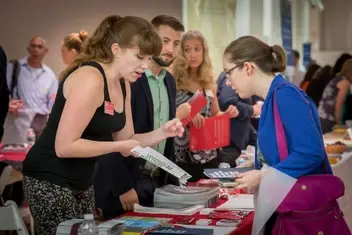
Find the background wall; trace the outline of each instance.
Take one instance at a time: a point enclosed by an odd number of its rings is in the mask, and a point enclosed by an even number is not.
[[[314,9],[311,12],[311,23],[312,33],[311,37],[314,41],[313,46],[312,56],[319,64],[324,65],[328,64],[333,65],[340,54],[345,52],[352,53],[352,26],[351,28],[352,20],[352,0],[325,0],[323,1],[325,9],[322,12]]]
[[[228,44],[235,39],[235,23],[236,11],[235,0],[184,0],[184,5],[183,20],[187,30],[198,30],[203,34],[207,41],[209,48],[209,52],[213,67],[214,80],[216,79],[223,70],[222,65],[222,56],[225,49]]]
[[[64,67],[61,59],[60,50],[60,44],[64,36],[72,32],[77,32],[83,29],[87,30],[90,35],[102,19],[111,14],[128,15],[133,15],[143,17],[148,20],[159,14],[166,14],[174,16],[182,21],[182,0],[115,0],[76,0],[72,1],[66,0],[55,1],[39,0],[22,1],[17,0],[6,2],[2,2],[0,8],[1,19],[7,19],[0,21],[0,31],[2,32],[0,38],[0,43],[6,51],[7,55],[9,59],[19,58],[28,55],[26,48],[31,37],[36,36],[43,36],[47,41],[49,48],[49,52],[44,62],[51,67],[57,75],[60,73]]]

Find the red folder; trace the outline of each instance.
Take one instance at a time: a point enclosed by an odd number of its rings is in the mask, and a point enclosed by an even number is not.
[[[189,146],[192,151],[204,150],[208,150],[215,149],[227,146],[230,144],[230,119],[228,115],[224,114],[225,115],[216,116],[208,118],[205,118],[205,123],[201,128],[197,128],[191,125],[190,130],[190,141]]]
[[[181,121],[184,127],[188,125],[192,120],[207,104],[207,100],[203,92],[201,91],[197,91],[192,97],[189,101],[188,101],[191,107],[191,111],[189,116]]]

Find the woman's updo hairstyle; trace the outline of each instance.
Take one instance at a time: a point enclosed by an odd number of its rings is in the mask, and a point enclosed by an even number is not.
[[[256,64],[264,73],[281,73],[286,70],[287,58],[285,51],[281,46],[277,45],[270,46],[265,43],[257,38],[250,36],[244,36],[235,40],[229,44],[225,50],[224,55],[230,63],[233,63],[237,65],[243,64],[246,62],[252,62]]]
[[[80,53],[82,47],[84,42],[85,42],[88,37],[88,32],[84,30],[83,30],[78,33],[72,33],[65,37],[63,41],[64,46],[67,47],[68,50],[74,50],[78,52],[76,53]]]

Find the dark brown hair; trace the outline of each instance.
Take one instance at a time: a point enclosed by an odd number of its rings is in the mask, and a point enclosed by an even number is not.
[[[176,31],[180,32],[184,32],[185,30],[185,29],[182,23],[176,18],[171,16],[165,15],[158,15],[152,19],[151,23],[155,28],[159,28],[161,25],[165,25],[170,27]]]
[[[121,48],[131,48],[138,47],[141,55],[148,55],[159,56],[162,49],[162,42],[159,36],[153,28],[153,26],[147,21],[139,17],[129,16],[121,17],[116,15],[112,15],[104,19],[99,25],[91,37],[90,36],[84,45],[79,55],[75,59],[60,75],[60,80],[66,77],[72,69],[78,66],[83,62],[90,61],[96,61],[102,63],[108,64],[112,62],[114,57],[111,48],[112,44],[118,43]]]
[[[82,46],[84,42],[88,37],[88,32],[83,30],[79,32],[81,33],[72,33],[68,35],[64,38],[63,43],[66,48],[70,50],[75,50],[79,53],[81,50]]]
[[[346,60],[342,67],[340,74],[341,75],[345,77],[351,84],[352,82],[352,59],[347,59],[349,60]]]
[[[300,54],[297,50],[293,50],[294,57],[298,59],[300,58]]]
[[[278,45],[270,46],[265,43],[257,38],[250,36],[243,36],[230,43],[225,50],[224,56],[228,56],[228,61],[235,64],[239,65],[248,62],[252,62],[256,64],[264,73],[269,73],[284,72],[286,68],[287,58],[285,51],[282,47]]]

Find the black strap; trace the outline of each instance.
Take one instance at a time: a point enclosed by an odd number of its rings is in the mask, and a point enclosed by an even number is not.
[[[76,69],[80,67],[85,66],[90,66],[94,67],[98,69],[102,75],[104,80],[104,100],[111,102],[110,96],[109,96],[107,80],[106,75],[102,66],[98,63],[94,61],[87,61],[89,62],[84,62],[77,67]],[[120,83],[123,95],[124,100],[123,103],[123,107],[125,107],[126,93],[126,87],[125,80],[121,78]],[[72,69],[74,70],[70,72],[73,72],[75,69]]]
[[[126,86],[125,81],[126,80],[122,79],[121,78],[120,83],[123,95],[123,105],[125,111],[126,92]]]
[[[90,66],[94,67],[99,70],[103,77],[104,83],[104,100],[110,101],[111,103],[111,100],[108,92],[108,88],[106,75],[104,71],[104,70],[100,64],[94,61],[87,61],[89,62],[84,62],[78,67],[85,66]]]
[[[11,83],[10,94],[11,98],[15,98],[20,99],[19,93],[17,88],[16,92],[16,96],[14,93],[15,89],[17,86],[19,73],[20,71],[19,67],[19,63],[18,60],[12,60],[9,62],[13,64],[13,68],[12,79]]]

